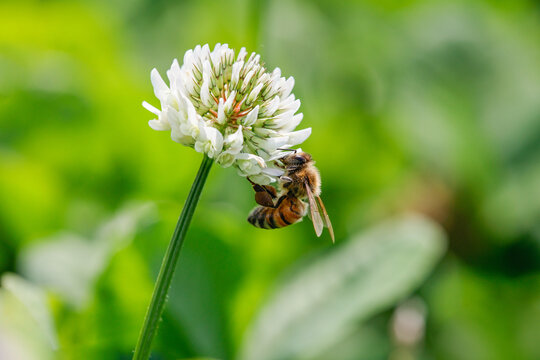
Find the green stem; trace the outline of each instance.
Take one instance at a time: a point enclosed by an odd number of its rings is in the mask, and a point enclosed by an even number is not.
[[[133,357],[133,360],[148,360],[150,356],[151,344],[156,333],[159,321],[161,316],[178,259],[181,248],[188,228],[213,161],[204,154],[204,157],[181,214],[163,260],[155,286],[150,304],[146,314],[143,326],[140,333]]]

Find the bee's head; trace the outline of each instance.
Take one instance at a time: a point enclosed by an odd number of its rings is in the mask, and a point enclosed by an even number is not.
[[[305,152],[299,151],[301,152],[295,152],[288,155],[282,159],[283,163],[288,166],[292,165],[293,166],[300,166],[308,163],[312,161],[312,159],[311,155]]]

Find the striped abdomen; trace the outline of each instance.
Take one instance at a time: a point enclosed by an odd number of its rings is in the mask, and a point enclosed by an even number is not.
[[[252,210],[252,211],[248,217],[248,222],[249,222],[256,227],[266,229],[272,229],[284,227],[295,223],[301,220],[306,213],[306,204],[296,197],[288,195],[282,195],[279,199],[275,207],[271,207],[259,206]]]

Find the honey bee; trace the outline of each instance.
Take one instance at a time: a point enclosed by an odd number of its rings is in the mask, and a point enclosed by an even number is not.
[[[248,217],[248,221],[257,228],[270,229],[281,228],[298,222],[305,216],[309,206],[310,216],[317,236],[321,236],[324,225],[328,228],[332,241],[335,242],[332,225],[320,196],[321,190],[321,181],[318,169],[314,166],[314,162],[310,154],[290,149],[286,149],[294,152],[280,159],[285,172],[279,179],[279,195],[275,187],[268,185],[260,185],[253,182],[248,178],[252,185],[255,192],[255,200],[259,206],[252,210]],[[308,199],[308,205],[303,201]]]

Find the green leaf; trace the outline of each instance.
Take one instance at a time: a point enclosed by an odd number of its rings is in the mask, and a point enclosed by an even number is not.
[[[149,203],[128,205],[103,224],[99,228],[92,239],[87,239],[71,233],[61,233],[49,238],[34,243],[23,249],[20,256],[19,265],[21,272],[32,281],[61,295],[63,300],[77,307],[85,306],[92,293],[94,283],[109,263],[112,256],[121,249],[129,244],[133,238],[139,226],[148,218],[153,218],[154,206]]]
[[[272,360],[277,359],[308,358],[322,351],[346,335],[351,326],[391,306],[409,294],[421,284],[445,251],[445,236],[438,226],[425,218],[410,215],[405,217],[385,222],[332,249],[329,253],[301,269],[281,286],[261,312],[254,324],[241,354],[242,359]]]

